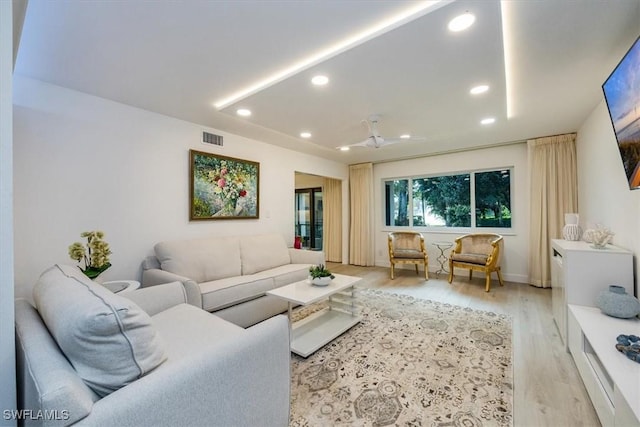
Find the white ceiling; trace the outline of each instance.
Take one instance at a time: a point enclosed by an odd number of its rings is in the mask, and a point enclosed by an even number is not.
[[[575,131],[602,98],[601,85],[640,32],[640,0],[538,0],[524,1],[464,0],[439,2],[404,24],[369,39],[218,111],[212,104],[350,36],[420,3],[413,1],[321,0],[170,1],[67,1],[29,0],[16,66],[16,73],[224,131],[347,163],[388,160],[525,140],[532,137]],[[402,132],[426,138],[378,148],[360,148],[341,153],[336,147],[365,140],[368,128],[361,121],[373,114],[381,115],[379,129],[383,137],[398,137]],[[476,16],[476,23],[466,32],[452,33],[447,30],[448,20],[468,10]],[[492,87],[485,95],[473,97],[467,92],[474,84],[486,83]],[[309,79],[320,72],[331,79],[326,87],[312,87]],[[239,118],[234,111],[243,106],[254,112],[250,118]],[[489,115],[497,119],[494,125],[482,126],[478,122]],[[304,129],[314,134],[309,141],[298,136]],[[505,74],[505,51],[509,63]]]

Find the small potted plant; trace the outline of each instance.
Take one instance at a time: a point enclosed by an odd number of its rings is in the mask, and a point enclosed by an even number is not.
[[[335,276],[327,269],[324,264],[318,264],[320,265],[310,267],[309,270],[310,276],[310,280],[313,285],[320,286],[327,286]]]
[[[84,263],[84,269],[80,267],[84,274],[93,281],[103,272],[111,266],[109,257],[112,253],[107,242],[103,240],[104,234],[102,231],[89,231],[81,233],[81,237],[86,238],[88,243],[75,242],[68,247],[68,252],[71,259]]]

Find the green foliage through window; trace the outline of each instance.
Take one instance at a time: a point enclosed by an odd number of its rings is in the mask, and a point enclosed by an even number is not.
[[[474,227],[511,228],[511,204],[510,200],[511,186],[511,170],[502,170],[477,172],[429,177],[418,177],[384,181],[385,201],[385,226],[454,227]]]
[[[476,227],[496,227],[500,228],[504,227],[511,228],[510,183],[510,174],[509,170],[495,171],[475,173],[475,185]]]

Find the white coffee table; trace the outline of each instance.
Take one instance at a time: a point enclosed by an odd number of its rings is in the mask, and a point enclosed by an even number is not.
[[[357,277],[335,274],[335,277],[328,286],[319,286],[311,285],[307,279],[266,292],[268,294],[286,300],[288,304],[288,312],[290,321],[291,339],[291,351],[303,357],[307,357],[358,323],[362,318],[358,316],[353,293],[353,286],[362,279]],[[329,307],[312,314],[296,322],[292,322],[292,309],[295,304],[305,306],[329,299]]]

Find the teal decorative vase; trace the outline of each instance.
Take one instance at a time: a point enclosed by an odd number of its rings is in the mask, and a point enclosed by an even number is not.
[[[618,318],[632,318],[640,314],[640,301],[632,295],[627,294],[624,287],[616,285],[610,285],[608,290],[601,292],[596,299],[596,304],[604,314]]]

